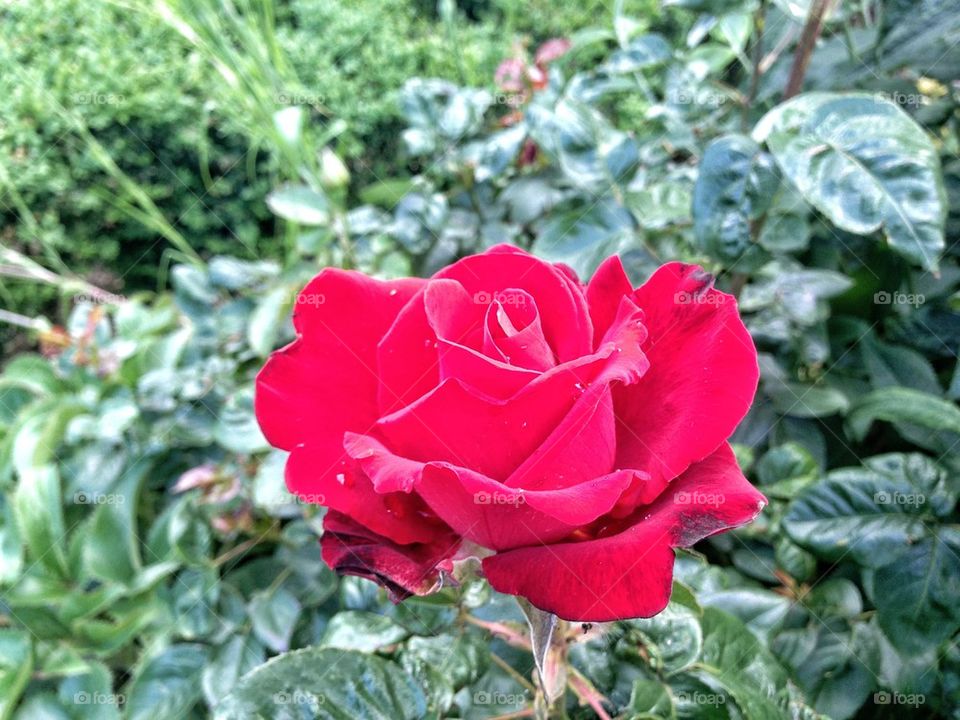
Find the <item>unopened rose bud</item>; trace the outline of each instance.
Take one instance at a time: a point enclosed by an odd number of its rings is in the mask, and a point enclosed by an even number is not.
[[[323,187],[328,189],[341,188],[347,185],[350,179],[350,174],[348,169],[341,159],[334,152],[328,148],[324,148],[321,153],[320,158],[320,180]]]

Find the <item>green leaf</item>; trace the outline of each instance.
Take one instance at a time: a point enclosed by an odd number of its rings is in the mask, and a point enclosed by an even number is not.
[[[266,357],[275,347],[280,330],[286,320],[293,295],[287,287],[277,287],[263,296],[251,314],[247,329],[247,339],[250,346],[260,357]]]
[[[960,607],[956,601],[960,594],[960,533],[950,527],[939,527],[928,538],[906,549],[895,561],[881,567],[873,572],[871,596],[877,608],[879,624],[893,645],[904,652],[920,654],[948,639],[960,628]]]
[[[321,642],[322,646],[350,650],[370,652],[403,640],[409,633],[406,629],[396,624],[391,618],[371,612],[348,610],[334,615],[330,620]]]
[[[705,607],[712,607],[726,612],[738,618],[752,633],[766,642],[770,635],[781,627],[791,606],[791,601],[787,598],[766,590],[751,588],[735,588],[702,593],[698,598]]]
[[[783,521],[783,527],[792,540],[823,558],[836,561],[846,557],[866,567],[878,567],[889,562],[928,534],[929,517],[949,513],[955,499],[946,491],[944,471],[925,456],[890,454],[865,460],[867,467],[842,469],[831,472],[825,480],[810,488],[793,503]]]
[[[412,677],[416,678],[429,693],[432,710],[444,714],[452,704],[454,692],[473,683],[485,673],[490,663],[490,652],[487,642],[477,636],[466,634],[455,635],[445,634],[432,637],[413,637],[405,644],[400,656],[400,664]]]
[[[142,565],[139,550],[140,541],[137,531],[137,504],[140,486],[150,468],[150,462],[140,460],[126,470],[120,482],[110,493],[90,497],[106,500],[98,505],[89,523],[83,549],[83,567],[92,577],[126,583],[131,581]]]
[[[204,696],[210,707],[214,706],[234,688],[240,678],[260,665],[265,661],[266,655],[263,645],[253,637],[248,635],[235,635],[214,651],[208,664],[202,670],[202,685]]]
[[[62,573],[66,571],[66,556],[65,547],[66,533],[63,514],[59,476],[55,467],[47,465],[34,468],[26,468],[22,471],[13,499],[13,505],[20,535],[30,551],[30,557],[55,572]]]
[[[605,65],[607,71],[614,74],[631,73],[665,62],[672,57],[672,50],[670,46],[662,36],[655,34],[647,34],[633,38],[626,47],[613,53]]]
[[[662,612],[651,618],[628,621],[628,625],[640,633],[652,657],[651,663],[668,674],[678,672],[695,662],[703,647],[703,637],[698,613],[687,606],[672,601]]]
[[[875,634],[865,623],[859,623],[852,632],[840,624],[835,627],[820,621],[816,626],[787,632],[779,635],[774,645],[781,657],[786,656],[807,699],[817,710],[839,720],[845,720],[855,713],[875,688],[879,659],[879,649]]]
[[[656,680],[641,678],[634,682],[628,707],[629,717],[633,720],[659,720],[676,718],[676,710],[668,687]]]
[[[277,215],[285,219],[304,225],[322,225],[327,223],[329,219],[329,204],[325,194],[303,185],[291,185],[275,190],[268,194],[266,201],[269,208]]]
[[[935,430],[947,430],[953,433],[960,433],[960,409],[953,403],[941,399],[928,393],[904,387],[886,387],[872,392],[855,402],[847,416],[847,426],[851,435],[859,441],[865,437],[876,420],[911,423]]]
[[[863,611],[863,602],[860,592],[855,584],[846,578],[838,577],[831,577],[816,584],[803,599],[804,605],[812,611],[816,617],[823,618],[835,617],[854,618]]]
[[[23,691],[31,677],[34,662],[31,638],[27,632],[0,627],[0,720],[7,720],[12,714]]]
[[[42,396],[55,394],[60,385],[50,363],[41,356],[29,354],[22,354],[10,360],[3,369],[3,372],[0,376],[0,388],[18,388],[26,390],[35,395]]]
[[[249,610],[255,636],[268,647],[276,652],[283,652],[289,649],[290,639],[301,611],[301,605],[295,596],[285,588],[281,587],[274,591],[257,593],[250,601]]]
[[[747,717],[761,720],[782,718],[786,697],[787,674],[761,643],[735,618],[721,611],[711,608],[705,608],[702,625],[704,637],[701,663],[715,671],[722,682]]]
[[[794,183],[806,199],[841,229],[864,236],[882,230],[893,250],[929,270],[935,270],[944,245],[946,198],[936,149],[924,129],[895,105],[873,94],[808,93],[798,96],[772,109],[757,125],[752,135],[759,142],[766,142],[785,175]]]
[[[92,663],[86,671],[67,677],[60,685],[58,694],[61,701],[68,708],[76,708],[76,716],[88,720],[118,720],[121,715],[120,711],[124,704],[125,699],[122,694],[114,693],[112,684],[113,680],[110,670],[102,663]]]
[[[778,568],[799,582],[805,582],[813,579],[817,568],[817,561],[815,556],[800,547],[785,537],[781,537],[776,541],[775,550],[775,560]]]
[[[127,694],[126,715],[127,720],[156,720],[160,718],[184,718],[201,696],[201,673],[209,655],[206,647],[196,644],[180,644],[168,647],[150,659],[135,675]]]
[[[612,254],[624,251],[638,245],[633,230],[633,220],[629,212],[611,200],[605,200],[593,204],[586,210],[579,208],[555,215],[545,223],[531,249],[535,254],[548,261],[567,263],[583,278],[590,277],[602,261]]]
[[[245,388],[230,396],[220,411],[214,430],[215,439],[223,447],[233,452],[245,454],[253,453],[268,449],[269,446],[260,429],[254,414],[252,388]]]
[[[243,677],[234,691],[216,707],[214,717],[218,720],[290,720],[307,717],[323,720],[414,720],[426,714],[426,700],[420,687],[395,664],[380,658],[353,651],[313,647],[280,655]]]
[[[24,550],[22,541],[19,533],[12,503],[5,498],[0,497],[0,587],[10,583],[18,578],[23,568],[23,556]]]
[[[846,412],[849,406],[849,401],[844,393],[838,389],[823,385],[807,385],[789,382],[770,382],[765,384],[765,388],[771,397],[778,412],[792,417],[803,418],[819,418]]]
[[[779,182],[771,159],[752,139],[741,135],[727,135],[713,141],[707,148],[700,163],[699,172],[693,194],[692,212],[696,239],[701,249],[726,262],[737,262],[753,247],[753,221],[760,217],[770,205]]]

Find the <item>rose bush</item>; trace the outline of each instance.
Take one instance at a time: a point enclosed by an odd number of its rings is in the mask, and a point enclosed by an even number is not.
[[[654,615],[668,603],[671,587],[674,549],[751,520],[764,505],[764,497],[745,480],[726,441],[751,404],[759,378],[755,348],[738,315],[734,298],[712,288],[712,278],[696,266],[670,262],[635,290],[616,255],[609,258],[585,286],[567,266],[546,263],[513,246],[501,245],[453,264],[429,279],[376,280],[358,272],[326,269],[301,291],[294,317],[298,340],[273,355],[258,376],[255,408],[263,433],[274,446],[290,451],[285,480],[291,493],[326,505],[322,557],[336,571],[376,579],[397,599],[436,590],[453,571],[456,560],[478,555],[491,586],[568,620],[595,621]]]

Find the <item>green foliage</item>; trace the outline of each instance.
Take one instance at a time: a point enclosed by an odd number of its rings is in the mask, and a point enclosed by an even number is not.
[[[203,66],[186,55],[176,33],[159,23],[143,23],[133,14],[107,2],[43,2],[13,4],[4,8],[0,32],[0,61],[7,70],[0,81],[0,93],[6,99],[0,112],[0,194],[4,199],[2,220],[15,244],[45,258],[57,257],[77,272],[94,272],[97,281],[111,288],[155,286],[156,268],[165,246],[141,216],[131,217],[130,207],[138,205],[124,178],[152,200],[171,224],[208,252],[229,252],[250,257],[270,251],[269,238],[261,246],[261,226],[270,216],[256,201],[269,189],[269,177],[257,178],[247,171],[257,167],[256,156],[248,156],[245,139],[206,107],[207,85]],[[120,174],[111,170],[102,155],[113,160]],[[36,302],[18,303],[36,311]]]
[[[636,282],[669,258],[704,264],[734,294],[760,353],[761,383],[753,409],[733,439],[741,463],[771,502],[754,524],[679,554],[672,602],[661,615],[594,628],[569,627],[569,689],[561,703],[572,720],[596,717],[592,702],[623,718],[755,718],[954,717],[960,698],[960,538],[958,534],[960,274],[954,244],[960,210],[956,87],[941,84],[958,60],[924,22],[955,28],[960,14],[948,4],[884,2],[882,15],[843,6],[828,18],[799,96],[781,99],[802,22],[795,3],[673,2],[659,14],[616,2],[612,10],[491,0],[421,8],[398,1],[379,4],[290,3],[277,7],[275,34],[239,36],[263,25],[263,16],[242,14],[219,46],[172,60],[190,41],[159,23],[130,26],[128,35],[166,57],[175,74],[132,63],[100,34],[117,7],[67,5],[59,17],[42,2],[5,9],[6,19],[46,27],[70,18],[82,30],[64,40],[111,56],[77,66],[116,86],[132,103],[76,109],[123,172],[148,188],[126,146],[109,139],[142,110],[165,147],[195,152],[207,95],[230,135],[216,133],[221,150],[241,137],[263,144],[266,175],[237,179],[238,193],[226,199],[239,222],[280,228],[283,250],[271,261],[237,247],[204,261],[172,266],[168,292],[132,294],[123,302],[73,301],[62,332],[32,324],[47,355],[24,353],[4,364],[0,389],[0,717],[121,717],[495,717],[531,707],[533,666],[520,610],[478,579],[394,606],[368,581],[335,577],[318,559],[321,510],[287,494],[281,480],[285,453],[269,449],[252,416],[252,376],[271,350],[291,340],[293,295],[321,265],[351,266],[383,276],[428,273],[466,253],[510,241],[588,275],[605,256],[619,251]],[[59,183],[91,221],[112,218],[104,196],[86,197],[106,166],[54,144],[47,165],[36,154],[56,127],[86,137],[53,112],[37,113],[36,135],[7,107],[30,159],[30,173],[9,174],[42,229],[65,223],[48,188]],[[576,38],[571,52],[549,66],[546,86],[510,96],[489,82],[514,37],[496,32],[498,24],[539,41],[558,34]],[[25,248],[65,277],[28,273],[67,292],[77,289],[48,248],[81,262],[64,243],[45,242]],[[210,88],[218,56],[241,61],[245,86]],[[200,249],[214,250],[204,231],[178,221],[161,192],[155,206]],[[321,109],[271,98],[295,88],[324,95]],[[26,108],[25,87],[13,85],[11,108]],[[347,178],[327,145],[354,161]],[[24,47],[7,42],[2,52],[25,63]],[[119,218],[107,239],[124,239]],[[65,174],[68,161],[88,173]]]

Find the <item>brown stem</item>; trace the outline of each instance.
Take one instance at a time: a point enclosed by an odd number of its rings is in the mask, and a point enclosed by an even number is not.
[[[784,100],[788,99],[800,92],[814,47],[822,29],[823,21],[832,0],[813,0],[808,16],[795,52],[794,59],[790,74],[784,93]]]
[[[764,73],[761,69],[761,63],[763,56],[763,34],[765,27],[766,1],[762,0],[755,13],[754,19],[756,38],[752,53],[752,71],[748,95],[742,106],[741,121],[742,129],[746,132],[749,121],[749,112],[756,98],[759,86],[760,76]]]

